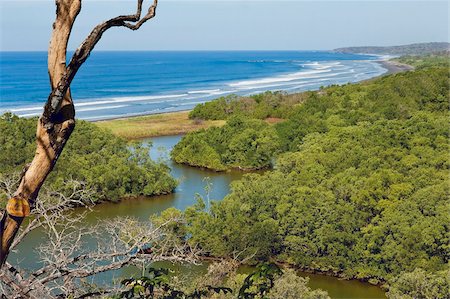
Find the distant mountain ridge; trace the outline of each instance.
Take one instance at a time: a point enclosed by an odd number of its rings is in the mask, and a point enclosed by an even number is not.
[[[348,47],[338,48],[333,50],[334,52],[343,53],[350,53],[357,54],[355,53],[368,54],[393,55],[423,55],[430,54],[438,52],[446,52],[450,51],[450,43],[446,42],[431,42],[427,43],[418,43],[406,45],[380,47],[382,46],[370,46],[352,47]]]

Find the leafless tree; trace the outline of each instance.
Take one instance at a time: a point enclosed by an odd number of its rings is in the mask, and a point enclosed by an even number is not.
[[[85,213],[73,213],[73,209],[82,205],[89,208],[91,204],[89,198],[94,193],[77,181],[68,181],[67,185],[72,186],[72,192],[68,195],[46,190],[40,196],[31,214],[29,223],[21,229],[11,246],[12,251],[29,233],[38,228],[43,228],[47,235],[47,242],[42,244],[37,248],[39,255],[39,261],[42,267],[30,273],[16,268],[6,262],[4,267],[0,271],[0,293],[8,298],[56,298],[57,296],[79,298],[92,297],[118,291],[113,286],[109,285],[105,288],[83,284],[83,279],[105,272],[120,269],[128,265],[134,265],[139,266],[157,261],[187,262],[194,263],[198,260],[198,250],[189,246],[187,242],[174,236],[167,227],[175,221],[182,221],[178,219],[170,219],[156,226],[149,222],[141,222],[132,218],[119,218],[100,222],[96,225],[90,226],[84,225]],[[7,184],[12,181],[3,179],[0,184]],[[87,241],[91,242],[91,246],[86,246]]]
[[[137,0],[137,8],[134,14],[118,16],[101,23],[95,27],[76,50],[71,58],[70,62],[66,65],[67,46],[73,25],[81,9],[81,0],[56,0],[56,19],[53,25],[53,30],[48,53],[48,71],[50,79],[51,92],[44,107],[44,111],[38,121],[36,135],[36,151],[32,162],[25,167],[16,190],[8,201],[6,210],[1,217],[0,228],[0,267],[4,264],[19,228],[25,217],[30,214],[30,210],[37,206],[36,200],[39,192],[46,178],[53,168],[75,126],[75,110],[69,87],[78,70],[88,57],[104,33],[112,27],[123,27],[133,30],[137,30],[147,21],[155,16],[157,0],[153,0],[146,13],[142,17],[143,0]]]

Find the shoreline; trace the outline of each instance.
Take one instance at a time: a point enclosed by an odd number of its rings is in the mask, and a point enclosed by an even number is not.
[[[120,116],[115,118],[103,120],[91,121],[100,127],[111,130],[114,134],[127,140],[137,140],[154,137],[185,134],[190,132],[215,126],[221,126],[225,124],[226,120],[193,120],[188,117],[189,113],[193,109],[187,109],[174,112],[163,112],[151,114],[147,114],[128,116]],[[355,84],[367,82],[380,77],[397,73],[414,70],[414,67],[391,60],[381,59],[374,62],[382,66],[387,72],[372,78],[351,83],[349,84]],[[294,92],[294,94],[303,92]]]
[[[401,63],[398,62],[391,59],[389,60],[380,60],[376,62],[388,71],[387,72],[379,76],[373,77],[376,78],[386,75],[389,75],[402,72],[411,71],[415,69],[413,66]]]

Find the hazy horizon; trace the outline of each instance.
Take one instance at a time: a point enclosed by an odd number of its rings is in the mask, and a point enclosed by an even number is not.
[[[248,50],[244,49],[211,49],[213,50],[205,49],[154,49],[139,49],[135,50],[129,49],[94,49],[95,52],[316,52],[323,52],[332,51],[339,48],[334,48],[332,49],[297,49],[299,50],[291,49],[278,49],[274,50],[266,49],[252,49]],[[402,46],[406,46],[414,44],[439,43],[450,43],[446,41],[430,41],[428,42],[423,42],[408,44],[397,44],[381,46],[377,45],[364,45],[356,46],[350,45],[339,47],[340,48],[367,47],[379,47]],[[4,50],[0,48],[0,52],[42,52],[47,53],[47,49],[37,50]],[[379,55],[377,54],[363,53],[369,55]],[[73,50],[68,50],[68,53],[75,51]]]

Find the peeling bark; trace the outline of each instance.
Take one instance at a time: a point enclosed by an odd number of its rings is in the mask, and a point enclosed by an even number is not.
[[[135,14],[118,16],[97,25],[74,53],[68,65],[66,63],[67,45],[73,25],[81,9],[81,0],[56,0],[56,19],[53,25],[53,30],[48,52],[48,71],[52,90],[44,107],[44,111],[38,121],[36,135],[36,151],[32,162],[25,168],[18,188],[12,197],[8,201],[6,210],[3,214],[0,224],[0,267],[4,264],[8,255],[10,247],[17,233],[24,218],[29,215],[30,211],[33,207],[39,191],[47,176],[51,172],[75,126],[75,111],[70,90],[70,85],[78,70],[88,57],[104,33],[111,27],[125,27],[135,31],[148,20],[155,16],[157,4],[157,0],[153,1],[146,14],[141,18],[143,0],[137,0],[137,9]]]

